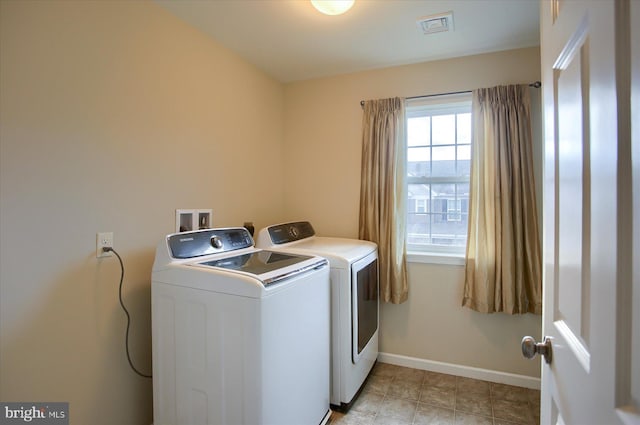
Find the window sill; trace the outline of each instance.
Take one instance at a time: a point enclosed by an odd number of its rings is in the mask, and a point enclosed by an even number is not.
[[[407,261],[411,263],[416,263],[437,264],[448,265],[465,266],[465,254],[443,253],[430,253],[413,251],[409,251],[407,254]]]

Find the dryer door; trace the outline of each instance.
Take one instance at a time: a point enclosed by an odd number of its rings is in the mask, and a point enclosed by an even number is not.
[[[353,364],[357,362],[362,352],[366,347],[378,328],[379,300],[378,273],[377,251],[375,251],[354,263],[351,268],[352,277],[351,281],[352,289],[352,357]]]

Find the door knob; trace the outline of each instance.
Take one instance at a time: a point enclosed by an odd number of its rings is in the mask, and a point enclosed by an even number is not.
[[[522,340],[522,352],[524,357],[529,359],[533,359],[537,354],[544,356],[545,362],[549,364],[552,360],[552,351],[551,338],[545,336],[543,342],[539,343],[536,343],[534,338],[529,336],[525,336]]]

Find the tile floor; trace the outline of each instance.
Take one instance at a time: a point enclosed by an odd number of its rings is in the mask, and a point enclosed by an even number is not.
[[[480,425],[535,425],[539,423],[540,391],[523,388],[397,366],[378,362],[375,366],[362,392],[347,414],[333,412],[329,425],[443,425],[447,424]]]

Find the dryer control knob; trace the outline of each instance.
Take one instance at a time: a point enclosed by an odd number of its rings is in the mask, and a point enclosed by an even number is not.
[[[223,241],[217,236],[212,236],[210,240],[211,246],[215,248],[219,249],[223,247]]]

